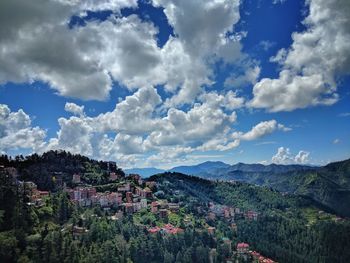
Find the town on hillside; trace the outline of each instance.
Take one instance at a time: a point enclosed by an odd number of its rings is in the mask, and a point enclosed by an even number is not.
[[[213,240],[222,242],[226,255],[226,262],[260,262],[269,263],[276,262],[254,250],[245,242],[235,242],[227,236],[222,236],[222,232],[218,235],[215,223],[218,220],[224,221],[229,227],[233,237],[238,229],[237,220],[245,220],[254,221],[259,220],[259,213],[252,210],[244,210],[239,207],[234,207],[211,202],[203,203],[195,205],[195,209],[189,207],[194,198],[184,198],[181,190],[170,187],[168,181],[159,182],[142,179],[140,175],[136,174],[119,175],[114,172],[109,172],[109,183],[110,189],[105,190],[99,185],[87,185],[78,172],[71,175],[70,187],[61,179],[60,172],[56,172],[52,175],[56,184],[67,197],[72,205],[81,208],[99,208],[107,215],[109,220],[116,221],[121,220],[126,217],[131,218],[137,227],[143,228],[151,235],[160,235],[165,236],[183,234],[188,227],[200,232],[206,232]],[[28,206],[40,207],[44,205],[53,193],[44,190],[40,190],[34,182],[16,180],[20,190],[24,192],[29,198]],[[75,239],[81,238],[90,231],[87,227],[77,225],[62,225],[62,231],[70,230]],[[214,263],[218,252],[216,248],[211,248],[209,255],[210,262]],[[11,177],[16,178],[16,168],[2,167]],[[171,191],[170,196],[165,193]]]

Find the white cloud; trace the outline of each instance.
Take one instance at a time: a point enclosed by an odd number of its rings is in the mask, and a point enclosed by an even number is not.
[[[275,4],[282,4],[288,0],[273,0],[272,3]]]
[[[292,130],[291,129],[286,127],[282,124],[278,124],[276,120],[271,120],[269,121],[263,121],[254,126],[251,130],[245,133],[241,132],[237,132],[233,133],[232,137],[236,139],[239,139],[249,141],[264,137],[265,136],[272,133],[277,130],[288,131]]]
[[[292,34],[293,43],[289,49],[281,49],[273,60],[283,66],[278,79],[265,78],[256,83],[253,90],[254,96],[249,105],[256,108],[265,108],[271,111],[291,111],[295,109],[319,105],[331,105],[338,101],[338,95],[336,92],[336,81],[339,76],[350,73],[350,47],[348,44],[350,40],[350,21],[349,17],[350,9],[350,3],[346,0],[308,0],[310,11],[309,15],[305,18],[304,23],[307,28],[304,32],[296,32]]]
[[[248,84],[252,84],[254,85],[257,81],[257,80],[260,75],[261,68],[258,66],[254,66],[256,67],[248,68],[243,75],[238,75],[238,76],[234,74],[229,77],[225,80],[224,85],[226,87],[234,87],[236,88],[248,85]]]
[[[0,152],[6,152],[10,150],[25,149],[32,149],[35,151],[39,151],[44,144],[44,140],[46,136],[46,131],[38,127],[32,127],[30,118],[21,108],[16,112],[12,112],[8,106],[0,103]]]
[[[204,3],[197,0],[172,2],[166,0],[152,1],[154,5],[163,7],[169,23],[173,28],[175,36],[171,36],[162,48],[157,46],[157,37],[158,29],[149,21],[142,21],[135,15],[124,17],[118,14],[122,7],[137,7],[137,0],[107,0],[99,1],[83,0],[79,1],[55,0],[45,1],[5,0],[0,3],[0,59],[7,62],[0,65],[0,83],[13,82],[17,83],[30,82],[37,80],[45,82],[60,95],[88,100],[102,100],[108,98],[114,80],[131,90],[142,88],[151,85],[162,85],[173,95],[165,102],[166,108],[193,102],[198,94],[202,92],[204,87],[212,84],[214,76],[211,67],[214,61],[222,59],[227,63],[235,63],[242,56],[240,39],[234,31],[234,26],[239,20],[239,0],[217,0]],[[67,27],[71,17],[75,15],[82,17],[86,16],[86,10],[98,11],[111,10],[116,14],[104,21],[88,20],[84,26]]]
[[[278,164],[305,164],[309,162],[309,157],[310,153],[302,150],[297,153],[299,154],[294,155],[291,153],[289,148],[281,147],[279,147],[277,152],[272,158],[272,162]]]
[[[197,95],[201,93],[203,87],[212,84],[213,73],[211,67],[212,63],[218,59],[222,59],[227,63],[236,63],[242,55],[239,40],[233,37],[227,37],[227,34],[234,35],[234,25],[240,20],[239,7],[240,1],[223,0],[209,1],[204,2],[196,0],[186,1],[152,0],[154,5],[163,7],[169,23],[173,28],[176,38],[168,42],[162,50],[167,50],[166,68],[172,76],[168,79],[170,84],[166,83],[167,88],[173,90],[179,87],[178,93],[166,101],[166,106],[171,107],[187,103],[192,103],[195,99]],[[176,66],[180,63],[181,68]],[[177,61],[178,63],[168,63]],[[177,57],[173,57],[176,53]],[[172,48],[173,45],[176,49]]]
[[[83,116],[85,115],[84,110],[84,106],[80,106],[74,103],[68,103],[68,101],[65,105],[65,111],[72,113],[75,115],[79,116]]]
[[[133,94],[118,102],[114,110],[94,117],[87,116],[84,112],[82,106],[67,103],[65,108],[77,114],[68,118],[62,118],[58,120],[60,127],[56,138],[51,138],[47,144],[40,150],[62,149],[100,159],[121,159],[124,164],[142,162],[154,162],[166,156],[167,160],[175,160],[180,161],[189,158],[188,155],[196,152],[217,151],[227,151],[238,147],[243,140],[254,140],[278,130],[287,130],[284,126],[274,120],[260,123],[255,126],[248,133],[234,132],[234,126],[237,120],[237,115],[234,109],[242,106],[243,101],[237,99],[234,93],[230,91],[225,94],[219,94],[215,92],[205,94],[199,99],[202,103],[196,103],[186,111],[171,107],[165,112],[161,112],[162,101],[156,89],[149,86],[138,90]],[[239,136],[231,136],[235,133]]]

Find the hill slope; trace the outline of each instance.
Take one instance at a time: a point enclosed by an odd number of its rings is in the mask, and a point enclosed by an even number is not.
[[[350,216],[350,185],[350,159],[348,160],[332,163],[322,167],[316,167],[292,165],[270,165],[266,166],[258,164],[249,165],[245,164],[239,164],[231,166],[227,168],[196,174],[202,178],[241,181],[262,186],[271,187],[279,191],[284,192],[307,196],[320,203],[328,207],[340,215],[345,216]]]

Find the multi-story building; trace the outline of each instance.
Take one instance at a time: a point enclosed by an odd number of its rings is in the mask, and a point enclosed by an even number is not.
[[[238,243],[237,246],[237,253],[242,253],[240,254],[247,253],[248,253],[249,249],[249,244],[245,243]]]

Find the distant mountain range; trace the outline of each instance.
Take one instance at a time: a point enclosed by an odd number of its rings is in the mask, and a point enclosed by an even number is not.
[[[125,172],[129,174],[138,174],[145,178],[157,174],[165,172],[165,170],[160,169],[150,167],[152,168],[138,168],[124,169]]]
[[[270,164],[270,165],[238,163],[234,165],[230,165],[222,162],[205,162],[197,165],[189,166],[178,166],[167,171],[172,172],[177,172],[212,180],[235,181],[239,181],[272,188],[281,192],[305,196],[327,207],[340,215],[350,217],[350,159],[344,161],[336,162],[320,167],[301,165],[284,165]],[[149,176],[154,170],[154,174],[165,172],[165,170],[145,168],[134,170],[143,176]],[[127,174],[130,171],[126,170]]]
[[[282,165],[272,164],[268,165],[258,164],[250,164],[238,163],[234,165],[230,165],[226,163],[219,161],[207,161],[196,165],[184,166],[177,166],[167,170],[155,168],[139,168],[123,169],[127,173],[135,173],[139,174],[143,177],[149,177],[149,176],[165,172],[175,172],[202,177],[208,179],[222,179],[227,173],[244,172],[257,172],[282,173],[292,171],[312,170],[317,169],[317,167],[301,165]]]

